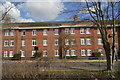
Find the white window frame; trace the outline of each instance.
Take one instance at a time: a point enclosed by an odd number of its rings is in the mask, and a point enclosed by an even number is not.
[[[5,36],[9,36],[9,30],[5,30]]]
[[[67,49],[66,52],[66,56],[70,56],[70,50]]]
[[[4,51],[3,57],[8,57],[8,51]]]
[[[59,35],[59,29],[54,29],[54,35]]]
[[[71,50],[71,56],[76,56],[76,50]]]
[[[10,32],[10,36],[14,36],[15,32],[15,30],[11,30]]]
[[[48,35],[48,29],[43,29],[43,34],[44,36]]]
[[[65,45],[69,45],[69,39],[65,39]]]
[[[25,57],[25,52],[26,51],[22,50],[20,51],[21,57]]]
[[[14,51],[9,51],[9,57],[13,57],[14,53]]]
[[[32,50],[32,58],[33,56],[36,52],[35,50]]]
[[[71,34],[75,34],[75,28],[71,28]]]
[[[91,49],[87,49],[87,55],[90,56],[92,55],[92,50]]]
[[[91,28],[86,28],[86,34],[91,34]]]
[[[36,40],[32,40],[32,46],[36,46]]]
[[[86,50],[85,49],[81,49],[81,56],[86,56]]]
[[[14,45],[14,40],[10,40],[10,46],[13,47]]]
[[[80,28],[80,34],[85,34],[85,29],[84,28]]]
[[[48,46],[48,40],[44,39],[46,40],[43,40],[43,46]]]
[[[44,50],[43,53],[43,57],[47,57],[48,54],[47,50]]]
[[[5,40],[4,43],[4,47],[8,47],[9,45],[9,44],[8,40]],[[7,43],[7,44],[6,45],[6,43]]]
[[[57,39],[55,39],[54,44],[56,46],[60,45],[59,44],[59,40]]]
[[[21,36],[26,36],[26,30],[22,30],[21,32]]]
[[[97,34],[100,34],[100,30],[98,28],[97,30]]]
[[[102,57],[103,55],[103,49],[101,47],[99,50],[98,48],[98,52],[102,53],[101,54]]]
[[[36,36],[36,30],[32,30],[32,36]]]
[[[65,34],[69,34],[69,28],[65,28]]]
[[[26,44],[25,40],[21,40],[21,46],[25,46],[25,42]]]
[[[91,45],[91,39],[89,38],[86,39],[86,44],[89,45]]]
[[[102,39],[100,38],[98,38],[98,45],[102,45]]]
[[[81,38],[81,45],[85,45],[85,38]]]
[[[59,50],[55,50],[55,56],[58,57],[59,55]]]

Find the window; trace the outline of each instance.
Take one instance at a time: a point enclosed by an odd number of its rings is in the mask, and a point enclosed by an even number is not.
[[[14,53],[14,51],[10,51],[9,57],[13,57]]]
[[[22,31],[21,35],[24,36],[26,35],[26,30],[22,30]]]
[[[48,30],[46,29],[43,30],[43,35],[48,35]]]
[[[47,40],[43,40],[43,46],[47,46],[48,44],[47,45]]]
[[[54,35],[59,35],[59,29],[54,29]]]
[[[71,50],[71,56],[76,56],[76,51],[75,50]]]
[[[83,38],[81,38],[81,45],[85,45],[85,39]]]
[[[14,46],[14,40],[11,40],[10,42],[10,46]]]
[[[57,46],[58,46],[59,43],[57,38],[56,40],[55,38],[55,42],[54,45]]]
[[[6,40],[4,41],[4,45],[6,48],[9,44],[8,45],[8,40]]]
[[[59,56],[59,51],[57,50],[55,50],[55,56]]]
[[[100,30],[98,28],[97,30],[97,34],[100,34]]]
[[[71,34],[75,34],[75,28],[71,28]]]
[[[74,39],[71,40],[71,45],[75,45],[76,40]]]
[[[102,57],[103,55],[103,50],[102,49],[98,49],[98,52],[102,53],[101,54]]]
[[[25,40],[22,40],[21,43],[22,46],[25,46]]]
[[[88,49],[87,51],[87,55],[90,56],[91,56],[92,52],[91,49]]]
[[[69,39],[65,39],[65,45],[69,45]]]
[[[100,38],[98,38],[98,45],[102,45],[102,39]]]
[[[69,34],[69,28],[65,28],[65,34]]]
[[[9,36],[9,30],[5,30],[5,36]]]
[[[44,50],[43,53],[43,57],[47,57],[47,50]]]
[[[13,30],[11,30],[10,35],[10,36],[14,36],[15,31]]]
[[[66,50],[66,56],[70,56],[70,51],[68,50]]]
[[[32,58],[34,54],[35,53],[37,52],[35,51],[34,49],[32,52]]]
[[[32,46],[36,46],[36,40],[32,40]]]
[[[90,28],[86,28],[86,34],[90,34]]]
[[[91,39],[87,38],[86,41],[87,45],[91,45]]]
[[[81,49],[81,56],[86,56],[86,52],[85,49]]]
[[[32,30],[32,36],[36,36],[36,30]]]
[[[85,32],[84,33],[84,28],[80,28],[80,34],[84,34]]]
[[[4,51],[4,53],[3,57],[8,57],[8,51]]]
[[[20,53],[21,51],[21,57],[25,57],[25,51],[21,50]]]

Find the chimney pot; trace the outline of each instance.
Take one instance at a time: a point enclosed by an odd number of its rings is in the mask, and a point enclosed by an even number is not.
[[[78,20],[78,16],[76,14],[74,17],[74,22],[77,22]]]

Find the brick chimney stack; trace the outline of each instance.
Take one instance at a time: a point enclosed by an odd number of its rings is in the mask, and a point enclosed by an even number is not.
[[[76,14],[74,17],[74,22],[77,22],[78,20],[78,16]]]
[[[10,17],[5,17],[5,23],[11,23],[11,21]]]

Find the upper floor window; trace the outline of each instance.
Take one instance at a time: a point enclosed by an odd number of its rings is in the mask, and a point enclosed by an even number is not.
[[[100,34],[100,30],[98,28],[97,30],[97,34]]]
[[[47,50],[44,50],[43,53],[43,57],[47,57]]]
[[[15,32],[16,31],[12,30],[10,32],[10,36],[14,36]]]
[[[55,56],[59,56],[59,51],[57,50],[55,50]]]
[[[48,30],[46,29],[43,30],[43,35],[48,35]]]
[[[59,29],[54,29],[54,35],[59,35]]]
[[[86,56],[86,52],[85,49],[81,49],[81,56]]]
[[[83,38],[81,38],[81,45],[85,45],[85,39]]]
[[[36,36],[36,30],[32,30],[32,36]]]
[[[36,46],[36,40],[32,40],[32,46]]]
[[[66,56],[70,56],[70,50],[66,50]]]
[[[8,51],[4,51],[4,53],[3,57],[8,57]]]
[[[26,30],[22,30],[22,31],[21,35],[24,36],[26,35]]]
[[[75,34],[75,28],[71,28],[71,34]]]
[[[85,34],[84,28],[80,28],[80,34]]]
[[[76,56],[76,51],[75,50],[71,50],[71,56]]]
[[[69,39],[65,39],[65,45],[69,45]]]
[[[21,43],[22,46],[25,46],[25,40],[22,40]]]
[[[7,47],[9,45],[8,40],[5,40],[4,42],[4,46]]]
[[[90,56],[91,56],[92,52],[92,50],[90,49],[87,50],[87,55]]]
[[[65,28],[65,34],[69,34],[69,28]]]
[[[5,30],[5,36],[9,36],[9,30]]]
[[[89,45],[91,45],[91,39],[89,38],[86,39],[86,44]]]
[[[48,44],[47,40],[43,40],[43,46],[47,46],[48,45],[47,42]]]
[[[98,38],[98,45],[102,45],[102,39],[100,38]]]
[[[86,34],[90,34],[91,32],[90,33],[90,28],[86,28]]]
[[[10,46],[14,46],[14,40],[10,40]]]
[[[14,53],[14,51],[10,51],[9,57],[13,57]]]
[[[55,42],[54,45],[57,46],[58,46],[59,43],[57,38],[56,40],[55,38]]]

